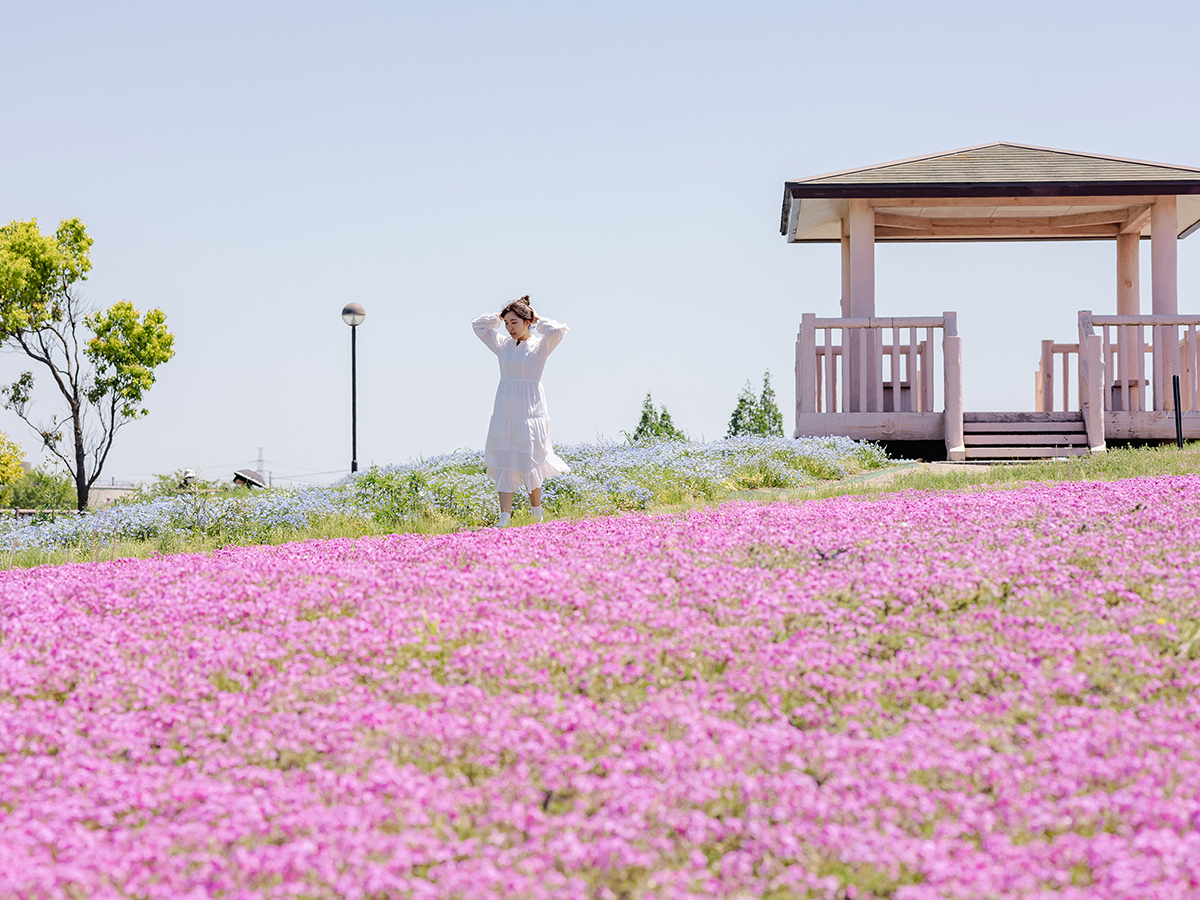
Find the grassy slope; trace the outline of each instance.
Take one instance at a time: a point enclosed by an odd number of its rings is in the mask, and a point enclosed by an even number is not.
[[[865,500],[902,490],[1008,489],[1029,482],[1108,480],[1147,476],[1181,475],[1200,472],[1200,441],[1178,450],[1173,446],[1112,450],[1101,456],[1008,465],[978,466],[937,465],[923,466],[905,465],[814,487],[798,489],[762,489],[732,492],[709,500],[698,500],[654,507],[651,512],[672,513],[734,499],[763,501],[816,499],[852,495],[861,496]],[[152,542],[121,541],[109,546],[80,547],[61,550],[0,551],[0,568],[7,568],[128,558],[145,558],[158,553],[203,553],[218,549],[223,543],[215,537]],[[280,533],[270,544],[317,538],[351,538],[392,532],[378,524],[356,519],[327,520],[309,529]],[[414,522],[406,531],[422,533],[447,533],[457,529],[452,519],[431,519]],[[527,517],[514,516],[514,525],[528,524]],[[563,517],[574,517],[569,511]]]

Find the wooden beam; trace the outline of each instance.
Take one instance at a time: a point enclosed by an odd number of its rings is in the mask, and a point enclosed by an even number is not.
[[[1007,434],[987,434],[969,433],[965,435],[965,443],[969,445],[984,446],[1035,446],[1039,445],[1060,446],[1068,446],[1085,445],[1087,441],[1086,433],[1064,433],[1054,432],[1050,433],[1024,434],[1019,433]]]
[[[1066,447],[1014,447],[1010,448],[992,447],[967,447],[965,455],[965,459],[999,459],[1003,458],[1016,459],[1047,458],[1078,456],[1085,456],[1089,454],[1089,448],[1076,446]]]
[[[1173,439],[1176,435],[1174,413],[1147,411],[1126,412],[1122,411],[1105,412],[1106,428],[1106,435],[1126,439]],[[1200,412],[1182,411],[1181,417],[1185,439],[1195,439],[1200,437]]]
[[[883,198],[871,199],[864,201],[876,208],[911,208],[964,207],[984,208],[991,207],[1035,207],[1104,206],[1137,206],[1154,204],[1158,197],[1150,195],[1122,195],[1118,196],[1082,196],[1010,197],[989,197],[967,198],[961,197],[927,198]]]
[[[944,440],[944,414],[931,412],[883,413],[805,413],[797,416],[796,435],[837,435],[866,440]]]
[[[1050,224],[1062,227],[1069,227],[1099,224],[1126,224],[1132,210],[1126,208],[1116,209],[1057,216],[1051,217]]]
[[[925,317],[869,317],[837,318],[816,318],[815,323],[815,328],[867,329],[888,328],[918,328],[945,327],[945,316],[927,316]]]
[[[900,215],[883,213],[876,211],[875,218],[876,227],[910,228],[915,229],[927,229],[933,220],[927,217],[908,215]]]
[[[919,229],[934,227],[967,227],[988,228],[996,226],[1013,227],[1050,227],[1073,228],[1109,224],[1118,225],[1127,222],[1129,212],[1125,209],[1060,216],[1038,217],[1013,217],[1003,216],[968,218],[915,216],[876,212],[875,221],[877,226]]]
[[[1082,419],[1079,412],[993,412],[964,412],[964,422],[970,424],[973,431],[980,432],[991,430],[1013,430],[1001,428],[998,423],[1022,424],[1033,430],[1049,431],[1060,430],[1072,430],[1065,423],[1082,427]],[[1049,423],[1054,423],[1052,428]]]
[[[1129,210],[1129,217],[1123,225],[1121,229],[1121,234],[1139,234],[1150,220],[1151,214],[1152,206],[1141,206]]]
[[[1021,227],[994,227],[934,226],[924,229],[883,226],[876,229],[876,238],[881,239],[906,239],[919,240],[933,238],[992,238],[996,239],[1011,238],[1060,238],[1067,239],[1090,238],[1115,238],[1119,232],[1116,224],[1064,228],[1036,225]]]
[[[993,438],[1003,434],[1026,436],[1033,434],[1073,434],[1081,436],[1085,433],[1083,422],[1079,412],[1067,413],[1074,418],[1069,422],[1049,421],[1039,423],[1015,422],[1004,422],[988,423],[982,426],[968,422],[965,424],[966,434],[974,435],[981,438]],[[1064,416],[1062,411],[1049,415]]]
[[[1147,315],[1127,316],[1108,316],[1092,315],[1091,320],[1094,325],[1136,325],[1151,326],[1155,325],[1176,326],[1200,326],[1200,314],[1151,314]],[[1148,342],[1145,352],[1150,352]]]

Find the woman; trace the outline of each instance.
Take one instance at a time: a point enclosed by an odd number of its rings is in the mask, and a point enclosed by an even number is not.
[[[497,315],[479,315],[473,321],[473,328],[478,337],[499,357],[501,379],[498,387],[485,448],[486,473],[497,485],[501,508],[500,527],[510,524],[514,494],[522,483],[530,490],[531,514],[535,521],[542,520],[541,485],[546,478],[568,473],[571,469],[552,451],[551,426],[540,378],[547,358],[568,331],[568,327],[536,315],[527,295],[510,303]]]

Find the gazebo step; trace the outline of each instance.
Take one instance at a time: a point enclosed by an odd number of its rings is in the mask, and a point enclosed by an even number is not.
[[[1009,446],[1005,447],[987,446],[967,446],[965,451],[966,459],[1034,459],[1084,456],[1088,455],[1088,447],[1084,446]]]
[[[965,426],[974,424],[996,426],[1004,424],[1045,426],[1054,423],[1078,423],[1082,426],[1082,415],[1079,411],[1055,412],[1002,412],[964,412],[963,418]]]
[[[1086,434],[1081,431],[1072,433],[1034,434],[984,434],[965,432],[964,437],[966,446],[1002,446],[1021,447],[1044,446],[1085,446],[1087,442]]]
[[[1011,434],[1015,435],[1052,433],[1057,434],[1085,434],[1085,425],[1081,420],[1077,422],[1054,422],[1041,424],[1033,423],[970,423],[964,422],[964,434]]]

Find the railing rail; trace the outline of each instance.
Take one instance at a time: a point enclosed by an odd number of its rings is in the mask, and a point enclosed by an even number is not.
[[[1035,377],[1035,411],[1055,412],[1056,385],[1055,380],[1055,370],[1061,370],[1061,411],[1071,411],[1070,392],[1070,355],[1078,357],[1080,344],[1059,343],[1049,340],[1042,341],[1041,358]],[[1060,360],[1058,364],[1054,361],[1057,356]]]
[[[963,448],[962,425],[961,338],[957,335],[956,312],[947,312],[940,316],[819,318],[814,314],[804,314],[797,339],[796,376],[797,416],[814,413],[935,413],[935,329],[942,330],[945,430],[946,447],[954,459]]]
[[[1080,361],[1081,402],[1087,426],[1090,444],[1103,446],[1104,414],[1113,412],[1134,413],[1161,413],[1174,411],[1173,376],[1181,376],[1181,411],[1200,412],[1200,361],[1198,357],[1200,314],[1174,315],[1097,316],[1086,310],[1079,312],[1080,346],[1087,348]]]

